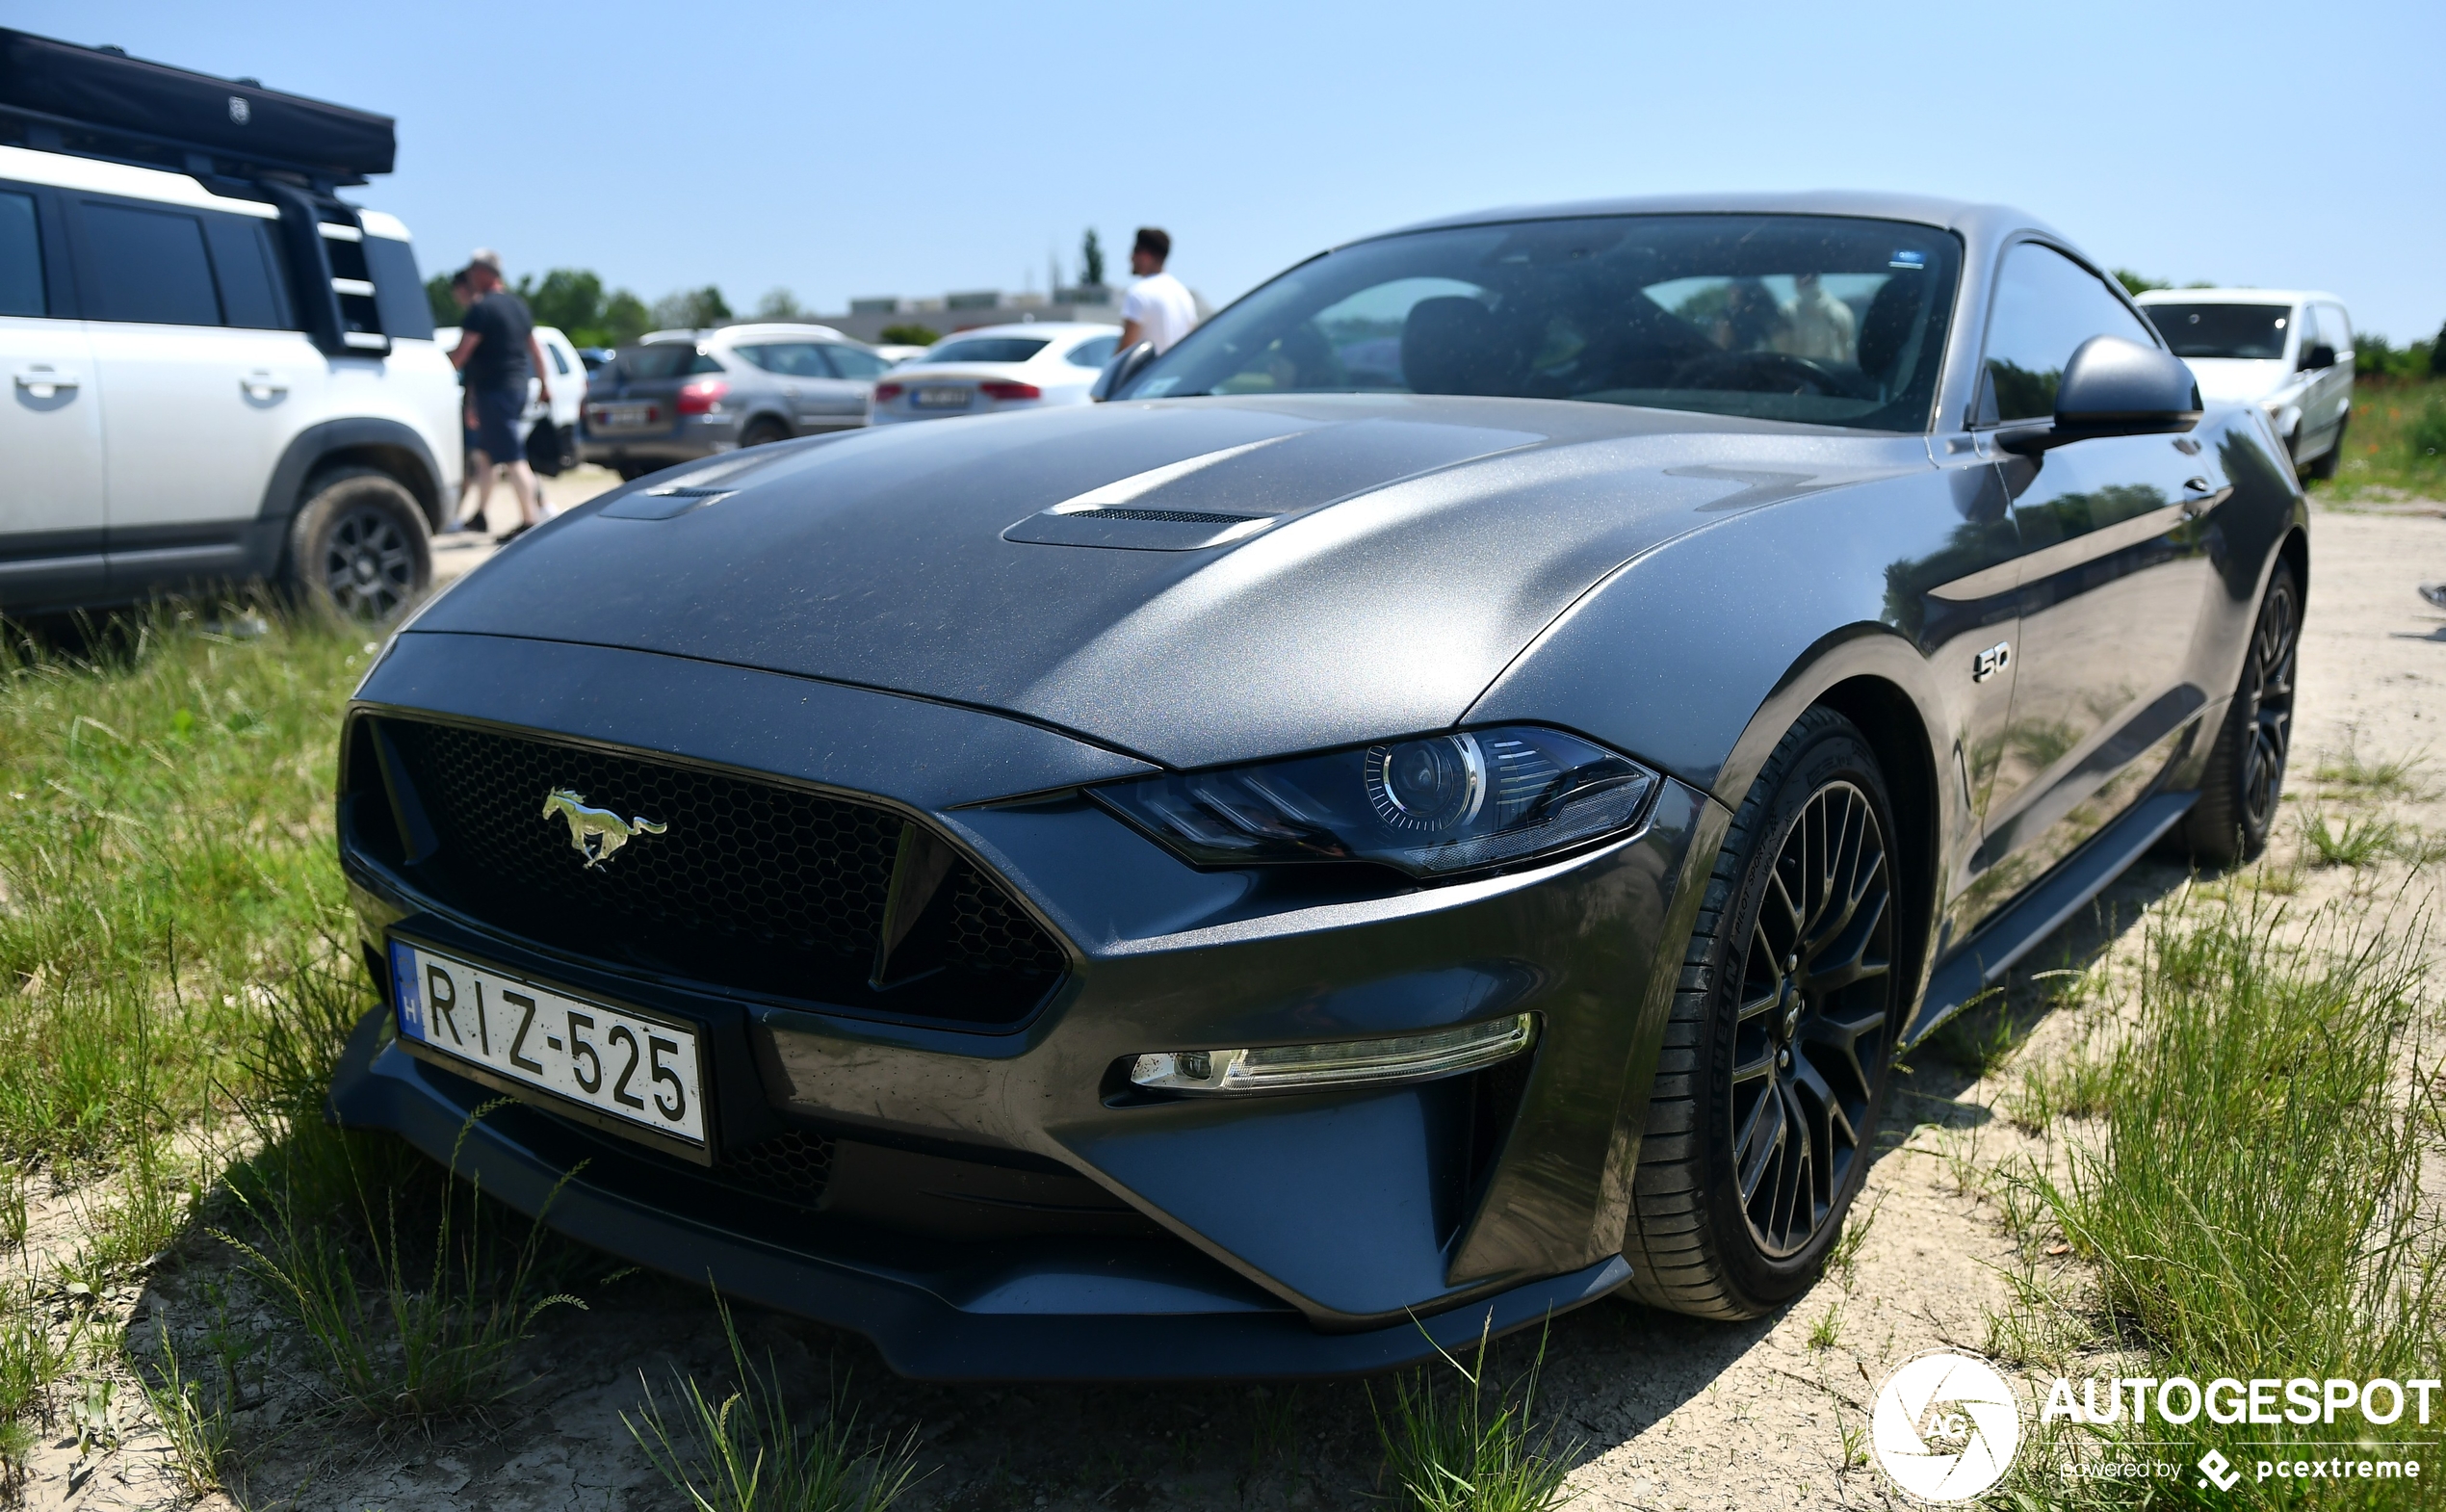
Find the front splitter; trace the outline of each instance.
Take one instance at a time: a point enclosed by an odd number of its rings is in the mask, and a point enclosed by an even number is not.
[[[387,1010],[374,1010],[357,1025],[335,1071],[329,1112],[342,1127],[387,1130],[547,1226],[630,1262],[761,1305],[864,1335],[897,1372],[918,1379],[1131,1381],[1323,1378],[1368,1374],[1419,1363],[1480,1339],[1530,1326],[1608,1295],[1630,1278],[1620,1256],[1410,1322],[1356,1333],[1320,1333],[1299,1313],[1198,1259],[1168,1274],[1161,1260],[1067,1245],[1041,1253],[1004,1251],[999,1259],[1010,1275],[979,1282],[977,1264],[963,1262],[930,1274],[900,1252],[820,1249],[722,1215],[723,1204],[685,1212],[631,1197],[623,1186],[668,1186],[668,1178],[632,1171],[629,1184],[617,1160],[578,1162],[541,1147],[542,1115],[470,1117],[483,1091],[409,1056],[389,1040]],[[735,1218],[753,1219],[757,1203],[727,1204]]]

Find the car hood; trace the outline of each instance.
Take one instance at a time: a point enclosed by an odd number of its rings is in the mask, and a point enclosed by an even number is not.
[[[1178,768],[1324,747],[1446,726],[1573,601],[1623,562],[1678,535],[1786,496],[1930,465],[1924,440],[1607,405],[1515,400],[1328,396],[1292,399],[1208,398],[1043,410],[876,430],[737,456],[605,496],[531,534],[428,607],[410,633],[484,633],[634,648],[809,676],[1007,712]]]
[[[2282,360],[2186,358],[2195,375],[2204,402],[2211,403],[2255,404],[2278,392],[2294,379],[2293,370]]]

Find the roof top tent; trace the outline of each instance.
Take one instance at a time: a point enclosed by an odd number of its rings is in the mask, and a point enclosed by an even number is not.
[[[356,210],[337,198],[334,191],[393,169],[397,142],[391,117],[127,56],[121,49],[87,47],[0,27],[0,143],[190,173],[220,194],[269,201],[281,211],[282,239],[304,325],[319,348],[332,354],[381,355],[389,351]]]

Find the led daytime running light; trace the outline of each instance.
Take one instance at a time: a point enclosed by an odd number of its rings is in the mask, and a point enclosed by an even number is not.
[[[1410,1082],[1445,1077],[1491,1066],[1532,1047],[1537,1035],[1536,1015],[1524,1013],[1478,1025],[1409,1036],[1302,1045],[1144,1054],[1135,1057],[1129,1070],[1132,1083],[1146,1089],[1196,1094],[1241,1094]]]

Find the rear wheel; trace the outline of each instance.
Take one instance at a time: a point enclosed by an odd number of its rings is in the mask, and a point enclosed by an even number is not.
[[[779,422],[766,417],[751,423],[742,436],[740,445],[743,448],[774,443],[788,438],[790,433],[787,428]]]
[[[2185,820],[2181,836],[2193,858],[2213,866],[2230,866],[2254,858],[2264,849],[2279,802],[2291,738],[2301,622],[2301,589],[2293,564],[2278,560],[2254,625],[2241,679],[2209,757],[2199,797]]]
[[[1728,831],[1691,939],[1659,1061],[1624,1245],[1634,1295],[1655,1306],[1722,1319],[1756,1316],[1811,1284],[1865,1175],[1901,1016],[1895,972],[1895,888],[1890,800],[1875,756],[1852,722],[1829,710],[1811,709],[1779,743]]]
[[[2311,463],[2308,469],[2309,477],[2318,480],[2330,480],[2335,477],[2344,455],[2344,442],[2349,424],[2349,417],[2344,422],[2340,422],[2329,448]]]
[[[294,519],[290,538],[290,586],[299,598],[362,623],[378,624],[397,618],[426,591],[431,579],[429,532],[413,495],[392,476],[371,468],[352,468],[323,476]]]

